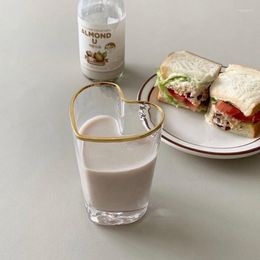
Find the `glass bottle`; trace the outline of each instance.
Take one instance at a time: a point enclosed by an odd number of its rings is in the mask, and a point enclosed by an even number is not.
[[[98,81],[103,80],[113,81],[121,76],[124,68],[125,40],[125,16],[124,0],[79,0],[78,7],[78,20],[79,42],[80,61],[81,69],[85,76],[92,80]]]

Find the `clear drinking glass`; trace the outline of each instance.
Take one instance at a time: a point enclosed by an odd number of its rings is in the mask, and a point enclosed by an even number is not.
[[[70,106],[70,118],[74,136],[75,147],[81,182],[85,203],[90,219],[96,223],[106,225],[115,225],[126,224],[134,222],[141,218],[146,212],[148,204],[150,191],[160,138],[162,124],[164,119],[164,114],[161,108],[154,104],[143,101],[131,101],[127,100],[118,85],[108,82],[98,82],[87,86],[78,91],[72,98]]]

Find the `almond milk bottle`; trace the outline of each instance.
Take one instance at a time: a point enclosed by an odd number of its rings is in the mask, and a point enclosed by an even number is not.
[[[125,38],[125,15],[124,0],[79,0],[78,7],[78,22],[79,44],[79,52],[81,69],[85,76],[92,80],[108,80],[112,81],[121,76],[124,68]]]

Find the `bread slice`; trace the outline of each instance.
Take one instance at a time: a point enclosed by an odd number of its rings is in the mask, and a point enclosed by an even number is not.
[[[246,116],[250,116],[255,114],[260,111],[260,70],[250,68],[239,65],[229,65],[225,72],[221,73],[211,86],[210,91],[210,96],[224,101],[229,102],[236,107]]]
[[[173,105],[176,107],[183,107],[196,112],[206,112],[208,104],[209,91],[209,87],[214,79],[217,77],[221,69],[221,65],[192,53],[185,51],[172,52],[164,61],[163,61],[157,74],[157,80],[155,85],[158,86],[160,92],[158,100]],[[185,100],[182,99],[183,96]]]
[[[170,103],[167,101],[166,100],[163,96],[159,90],[158,92],[157,99],[162,102],[166,103]]]
[[[217,63],[187,51],[177,51],[179,52],[174,52],[169,55],[163,62],[160,67],[160,72],[163,79],[166,79],[173,74],[185,75],[199,82],[212,82],[216,78],[219,73],[221,69],[221,65]]]
[[[214,122],[214,117],[217,111],[214,107],[214,104],[211,103],[208,110],[207,114],[205,116],[207,122],[212,125],[219,127],[220,129],[225,130],[232,133],[251,138],[254,138],[260,135],[260,121],[259,121],[255,123],[251,123],[243,122],[226,115],[219,116],[220,120],[220,122],[225,122],[225,124],[216,124],[216,122]],[[228,127],[226,127],[226,122],[228,121],[229,122]]]

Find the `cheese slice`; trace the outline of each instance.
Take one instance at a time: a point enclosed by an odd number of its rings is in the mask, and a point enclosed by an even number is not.
[[[210,96],[224,101],[229,102],[240,110],[245,116],[249,116],[254,114],[260,111],[260,71],[255,69],[250,68],[239,65],[229,65],[225,72],[221,73],[211,86],[210,91]]]

